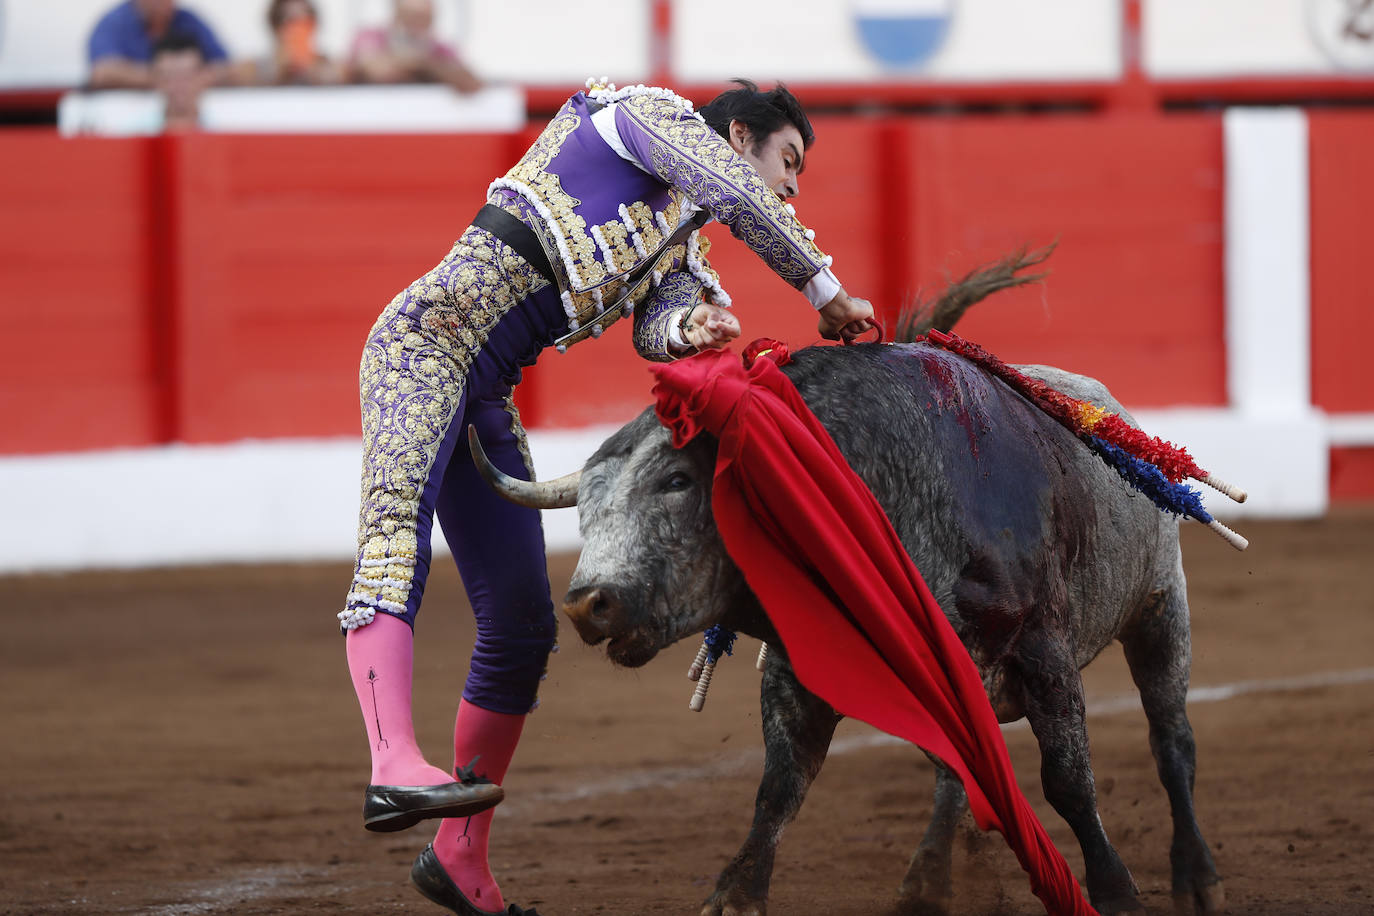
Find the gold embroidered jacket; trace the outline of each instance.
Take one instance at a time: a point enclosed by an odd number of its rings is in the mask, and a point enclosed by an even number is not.
[[[515,167],[492,185],[490,200],[518,214],[534,229],[552,265],[570,322],[570,333],[558,342],[561,348],[594,335],[625,314],[635,314],[635,347],[649,359],[669,360],[668,332],[680,309],[705,299],[725,307],[731,303],[704,257],[708,245],[695,230],[708,217],[722,222],[797,290],[830,263],[792,212],[764,183],[756,171],[678,97],[662,90],[643,89],[619,93],[612,113],[621,151],[612,148],[590,117],[603,106],[580,92],[567,102]]]

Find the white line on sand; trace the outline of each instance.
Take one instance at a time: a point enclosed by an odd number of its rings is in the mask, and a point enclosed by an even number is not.
[[[586,799],[644,789],[662,788],[738,772],[750,766],[758,766],[763,756],[761,749],[733,754],[703,765],[664,767],[619,772],[599,782],[583,782],[570,789],[527,793],[521,799],[504,802],[503,811],[524,813],[542,804]],[[233,911],[251,900],[272,896],[295,898],[305,895],[305,869],[283,866],[244,871],[236,879],[188,891],[189,901],[145,910],[151,916],[196,916]],[[1191,688],[1189,704],[1219,702],[1254,693],[1281,693],[1374,682],[1374,668],[1357,669]],[[905,743],[882,732],[839,739],[831,744],[829,755],[845,754],[869,748]],[[1087,703],[1089,717],[1111,715],[1140,709],[1139,697],[1134,693],[1112,695]],[[1025,719],[1002,726],[1007,730],[1025,728]]]
[[[665,787],[737,772],[762,760],[762,749],[730,755],[700,766],[672,766],[621,772],[598,782],[581,783],[571,788],[530,794],[519,800],[508,800],[504,803],[507,810],[520,810],[526,807],[548,803],[590,798],[656,787]],[[1213,686],[1191,687],[1188,700],[1191,705],[1224,701],[1253,693],[1281,693],[1374,681],[1374,667],[1319,673],[1281,678],[1248,680]],[[829,757],[874,747],[902,744],[905,740],[880,732],[835,739],[828,752]],[[1134,692],[1103,697],[1087,703],[1088,717],[1111,715],[1140,709],[1139,696]],[[1028,726],[1025,718],[1002,726],[1004,730],[1018,730]]]

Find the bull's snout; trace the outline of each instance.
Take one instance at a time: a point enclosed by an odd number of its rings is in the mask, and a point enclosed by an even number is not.
[[[609,587],[593,585],[570,590],[565,597],[562,610],[572,622],[580,637],[589,645],[596,645],[614,634],[622,623],[623,607]]]

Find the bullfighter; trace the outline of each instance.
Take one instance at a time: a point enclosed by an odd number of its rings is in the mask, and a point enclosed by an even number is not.
[[[367,730],[372,775],[364,795],[364,826],[373,831],[401,830],[427,818],[443,818],[433,841],[414,863],[410,879],[427,898],[460,914],[530,913],[504,900],[486,862],[492,808],[503,798],[503,780],[556,638],[540,514],[503,501],[482,483],[466,450],[454,448],[466,426],[475,426],[497,468],[532,480],[527,440],[511,399],[513,386],[546,346],[564,350],[630,315],[635,348],[646,359],[666,361],[725,345],[741,332],[698,230],[712,219],[724,224],[817,309],[820,335],[848,341],[872,328],[872,306],[848,294],[790,204],[815,133],[799,101],[782,85],[766,92],[744,79],[700,109],[667,89],[639,86],[617,89],[602,79],[568,99],[516,166],[491,184],[486,201],[444,260],[391,300],[368,335],[359,369],[364,454],[356,570],[339,622],[346,634],[347,662]],[[478,634],[455,723],[453,772],[429,765],[416,744],[412,723],[413,626],[430,566],[430,534],[436,511],[474,611]]]

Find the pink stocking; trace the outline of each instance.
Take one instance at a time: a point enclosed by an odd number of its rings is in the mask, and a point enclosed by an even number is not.
[[[413,635],[407,622],[388,614],[378,613],[371,623],[349,631],[346,637],[346,653],[351,677],[364,719],[371,753],[371,783],[376,785],[424,786],[453,782],[454,776],[427,763],[415,740],[412,719]]]
[[[502,896],[488,866],[488,840],[494,809],[466,818],[443,819],[433,844],[434,850],[445,870],[471,904],[484,911],[500,912],[506,909]],[[503,780],[520,738],[525,716],[491,712],[462,700],[456,717],[454,743],[456,766],[465,766],[478,756],[473,768],[476,774],[498,783]]]

